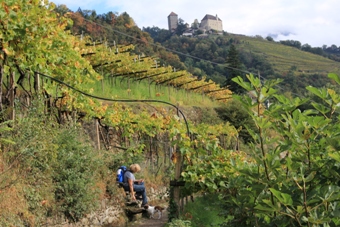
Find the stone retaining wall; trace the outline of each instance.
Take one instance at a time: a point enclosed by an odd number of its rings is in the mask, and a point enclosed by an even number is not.
[[[65,227],[100,227],[98,226],[110,227],[126,226],[127,219],[124,210],[125,206],[123,201],[124,199],[123,197],[122,200],[116,199],[105,199],[101,201],[101,208],[88,214],[77,223],[68,223],[65,219],[59,218],[50,219],[46,225],[46,226]],[[151,187],[147,192],[148,196],[149,203],[153,205],[153,201],[167,201],[169,197],[168,191],[166,187],[163,187],[157,190]]]

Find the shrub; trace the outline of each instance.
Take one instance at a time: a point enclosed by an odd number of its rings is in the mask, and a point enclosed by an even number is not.
[[[82,143],[80,139],[79,130],[73,129],[65,129],[55,138],[55,143],[58,144],[57,153],[58,161],[54,169],[53,180],[56,186],[55,196],[56,202],[60,207],[60,211],[64,213],[67,218],[76,221],[93,208],[95,203],[95,199],[98,194],[94,187],[96,175],[93,174],[99,166],[99,161],[96,157],[90,145],[85,143]]]
[[[257,130],[248,130],[254,140],[249,151],[250,161],[237,160],[232,163],[231,170],[228,181],[227,188],[230,193],[225,193],[224,198],[229,215],[234,216],[234,220],[228,221],[228,226],[339,226],[340,222],[339,207],[340,188],[339,165],[340,158],[339,149],[339,119],[338,115],[340,100],[340,95],[333,89],[317,88],[308,85],[307,90],[320,98],[320,102],[313,101],[309,109],[301,111],[299,107],[311,100],[298,98],[291,99],[278,94],[274,87],[280,80],[265,81],[263,85],[260,80],[252,75],[247,75],[249,82],[244,81],[240,76],[233,80],[249,91],[255,91],[255,99],[245,96],[238,98],[248,111],[256,124]],[[328,75],[340,86],[340,77],[334,74]],[[269,107],[264,108],[265,104],[268,99],[274,100]]]
[[[13,171],[18,171],[13,168],[20,168],[20,177],[22,180],[24,196],[27,203],[27,210],[22,212],[27,216],[34,215],[36,223],[44,221],[45,217],[60,212],[62,212],[69,220],[76,221],[93,208],[97,202],[98,191],[95,186],[95,181],[103,167],[103,160],[93,149],[87,138],[82,132],[82,128],[75,126],[67,126],[59,125],[54,121],[48,117],[39,114],[39,107],[32,107],[25,118],[19,118],[13,127],[12,140],[16,143],[11,146],[7,146],[4,154],[4,158],[8,166],[12,166]],[[13,181],[13,185],[18,184]]]

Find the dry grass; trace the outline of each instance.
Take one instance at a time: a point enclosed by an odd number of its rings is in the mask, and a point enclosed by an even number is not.
[[[18,223],[18,226],[23,221],[33,226],[35,221],[33,215],[28,212],[28,206],[24,197],[22,189],[23,186],[19,184],[13,185],[5,188],[0,191],[0,226],[5,226],[8,224]]]
[[[23,195],[23,185],[20,185],[19,180],[20,175],[15,173],[14,169],[9,167],[5,163],[2,155],[0,155],[0,226],[5,226],[10,223],[20,223],[21,219],[26,219],[30,224],[34,223],[34,219],[28,212],[28,207],[25,199]]]
[[[107,197],[106,192],[106,188],[107,186],[105,182],[101,181],[97,181],[95,185],[95,189],[100,191],[99,198],[99,200],[102,200],[106,198]]]

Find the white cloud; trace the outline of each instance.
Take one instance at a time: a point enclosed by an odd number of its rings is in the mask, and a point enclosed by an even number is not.
[[[206,14],[217,15],[222,19],[224,31],[252,36],[259,35],[265,37],[270,34],[282,34],[277,37],[284,40],[289,39],[299,40],[302,44],[308,43],[309,45],[321,47],[324,43],[329,46],[333,44],[340,46],[340,20],[337,14],[340,7],[340,1],[336,0],[275,0],[241,0],[237,1],[231,0],[220,1],[214,0],[171,0],[130,0],[126,1],[116,0],[53,0],[57,4],[66,4],[71,10],[84,9],[92,9],[96,10],[97,14],[106,13],[110,11],[120,13],[127,12],[135,21],[140,28],[156,26],[162,28],[167,29],[167,17],[171,12],[175,12],[181,18],[186,22],[190,24],[196,19],[201,20]],[[286,33],[292,34],[288,36],[282,35]]]

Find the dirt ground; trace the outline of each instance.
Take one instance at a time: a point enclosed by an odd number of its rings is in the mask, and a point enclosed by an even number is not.
[[[156,219],[158,218],[158,215],[156,215],[155,214],[156,218],[149,218],[144,215],[140,218],[135,221],[130,222],[128,226],[129,227],[164,227],[165,225],[168,221],[168,212],[169,211],[165,210],[162,212],[162,216],[160,219]]]

